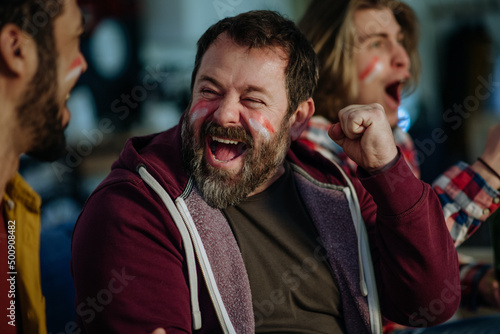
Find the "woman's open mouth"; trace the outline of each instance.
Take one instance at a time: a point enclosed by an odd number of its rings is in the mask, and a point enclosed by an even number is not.
[[[388,95],[399,105],[400,103],[400,95],[401,91],[400,86],[402,85],[401,81],[397,81],[393,83],[386,86],[385,90]]]

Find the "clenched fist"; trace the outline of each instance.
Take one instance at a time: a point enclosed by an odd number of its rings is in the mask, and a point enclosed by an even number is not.
[[[365,105],[352,105],[342,109],[339,113],[339,123],[333,124],[329,130],[329,135],[336,143],[342,147],[347,156],[371,174],[375,174],[392,166],[397,161],[398,153],[391,128],[383,108],[380,104],[375,104]]]

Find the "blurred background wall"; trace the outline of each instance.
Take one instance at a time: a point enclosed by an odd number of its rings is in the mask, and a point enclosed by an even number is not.
[[[58,162],[41,164],[23,156],[20,171],[43,197],[42,230],[42,282],[47,301],[48,327],[50,333],[65,333],[65,327],[73,318],[73,290],[69,268],[71,231],[87,196],[107,174],[128,137],[162,131],[176,124],[189,99],[190,78],[196,49],[196,41],[209,26],[222,18],[253,9],[270,9],[279,11],[297,22],[308,4],[305,0],[79,0],[87,23],[87,31],[82,41],[82,50],[89,64],[89,70],[83,75],[71,96],[69,106],[73,119],[68,130],[68,151]],[[482,153],[488,127],[500,120],[500,0],[406,0],[415,10],[421,22],[421,41],[422,73],[419,88],[411,95],[405,97],[400,113],[405,120],[403,125],[414,137],[422,165],[423,179],[429,182],[449,165],[459,160],[472,162]],[[470,246],[488,247],[491,241],[486,227],[470,240]],[[432,134],[443,129],[445,135],[438,140]]]

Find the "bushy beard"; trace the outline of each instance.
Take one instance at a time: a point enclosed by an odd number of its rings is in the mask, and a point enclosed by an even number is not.
[[[255,151],[253,138],[241,127],[224,128],[211,122],[203,124],[198,138],[196,138],[188,116],[185,116],[182,125],[182,136],[184,165],[193,176],[201,195],[210,206],[221,209],[238,204],[258,187],[275,174],[284,160],[290,144],[290,139],[288,123],[288,116],[283,120],[278,134],[272,140],[265,142],[259,152]],[[237,139],[245,143],[247,148],[244,158],[243,168],[237,172],[232,172],[215,168],[206,162],[204,156],[206,137],[214,135],[225,138]]]
[[[58,159],[65,150],[66,142],[60,111],[60,107],[57,101],[57,72],[56,61],[57,53],[54,51],[46,51],[39,63],[37,72],[29,84],[24,94],[23,102],[18,107],[18,121],[21,127],[30,131],[31,141],[31,146],[26,153],[31,156],[41,161],[54,161]]]

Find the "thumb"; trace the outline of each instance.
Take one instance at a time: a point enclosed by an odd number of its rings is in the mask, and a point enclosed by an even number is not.
[[[328,134],[332,140],[336,142],[338,145],[342,146],[345,138],[345,135],[341,127],[340,123],[335,123],[329,128],[328,133]]]
[[[158,328],[153,332],[150,334],[166,334],[166,333],[165,329],[159,328]]]

